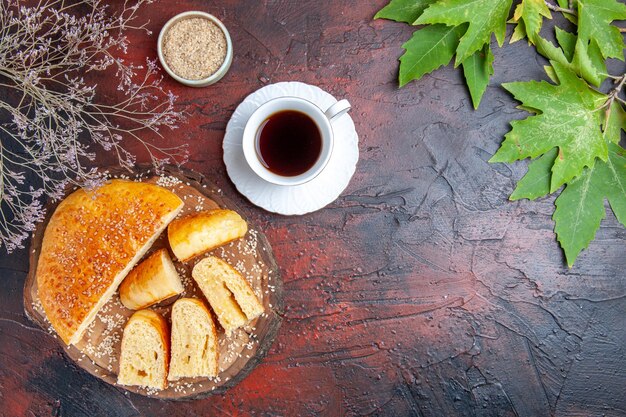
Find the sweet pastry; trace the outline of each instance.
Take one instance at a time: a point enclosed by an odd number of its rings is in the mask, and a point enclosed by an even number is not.
[[[61,339],[67,344],[76,344],[99,310],[110,298],[126,275],[183,207],[183,201],[171,192],[155,185],[122,180],[113,180],[92,191],[81,189],[73,193],[60,203],[53,214],[45,231],[36,273],[38,296],[48,319]]]
[[[229,333],[261,315],[264,310],[262,305],[243,276],[231,266],[220,258],[209,256],[196,264],[192,271],[192,276],[209,302],[222,327]]]
[[[122,339],[118,378],[117,383],[121,385],[133,385],[150,388],[165,389],[167,385],[167,381],[169,354],[169,333],[166,320],[156,312],[149,310],[141,310],[134,313],[125,326]]]
[[[218,348],[216,327],[210,312],[201,300],[190,298],[183,298],[176,301],[173,306],[171,316],[171,359],[168,380],[173,381],[185,377],[215,377],[218,373]]]
[[[234,240],[243,237],[247,231],[247,224],[236,211],[221,209],[216,209],[196,213],[174,221],[168,226],[168,237],[171,248],[175,256],[182,262],[188,261],[194,257]]]
[[[179,276],[173,263],[166,249],[159,249],[152,254],[133,269],[124,280],[119,288],[120,300],[125,307],[132,310],[138,310],[148,307],[166,299],[182,293],[184,289]]]

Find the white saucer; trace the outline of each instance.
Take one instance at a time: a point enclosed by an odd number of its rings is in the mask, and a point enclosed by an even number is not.
[[[282,82],[266,86],[249,95],[236,109],[227,125],[223,143],[224,159],[228,174],[239,192],[245,196],[254,204],[268,211],[286,215],[300,215],[319,210],[335,200],[347,186],[355,170],[359,155],[358,144],[358,135],[350,115],[343,115],[333,123],[335,138],[333,153],[325,169],[314,179],[304,184],[296,186],[281,186],[267,182],[256,175],[246,162],[242,148],[242,140],[245,124],[253,112],[262,104],[277,97],[292,96],[306,99],[325,109],[337,101],[333,96],[318,87],[299,82]]]

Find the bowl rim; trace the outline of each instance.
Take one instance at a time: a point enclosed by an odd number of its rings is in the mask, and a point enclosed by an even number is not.
[[[209,13],[201,11],[187,11],[175,15],[166,22],[161,29],[157,41],[157,55],[162,66],[169,75],[177,81],[185,85],[195,87],[204,87],[215,83],[221,79],[228,71],[232,62],[233,54],[232,40],[228,31],[224,24],[216,17]],[[224,35],[226,40],[226,55],[220,67],[213,73],[207,77],[199,79],[186,79],[176,74],[168,65],[163,55],[163,39],[168,30],[176,23],[181,20],[195,17],[200,17],[210,20],[218,26]]]

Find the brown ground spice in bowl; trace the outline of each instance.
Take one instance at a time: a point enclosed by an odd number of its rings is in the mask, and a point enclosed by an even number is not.
[[[226,58],[227,44],[225,36],[221,29],[210,20],[199,17],[194,17],[180,20],[172,25],[170,29],[165,33],[162,46],[163,56],[169,67],[179,77],[191,80],[197,80],[207,78],[218,70]]]

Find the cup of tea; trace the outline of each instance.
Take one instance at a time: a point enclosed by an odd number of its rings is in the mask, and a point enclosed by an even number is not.
[[[245,126],[242,143],[244,156],[251,169],[260,177],[273,184],[289,186],[304,184],[319,175],[326,166],[332,154],[334,142],[333,123],[352,108],[347,100],[340,100],[326,109],[322,109],[310,101],[296,97],[279,97],[264,103],[252,114]]]

